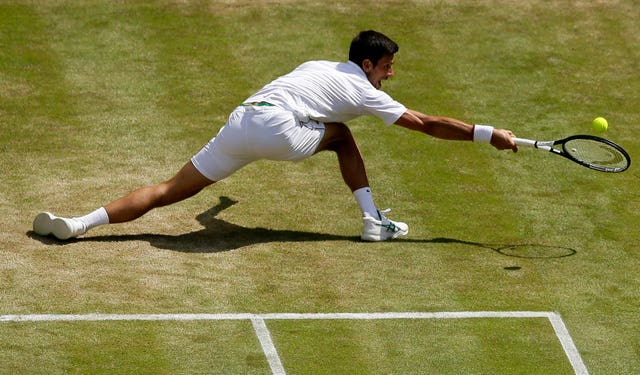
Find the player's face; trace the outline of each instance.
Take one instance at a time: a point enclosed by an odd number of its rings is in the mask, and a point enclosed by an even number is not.
[[[382,81],[385,80],[394,75],[393,65],[394,63],[394,55],[387,55],[380,58],[374,67],[370,60],[365,60],[364,66],[363,68],[368,79],[371,83],[376,89],[380,89],[382,86]]]

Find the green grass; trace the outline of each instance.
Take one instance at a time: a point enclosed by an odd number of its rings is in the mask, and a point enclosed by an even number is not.
[[[282,360],[290,371],[297,374],[340,373],[400,373],[404,374],[415,373],[516,373],[525,372],[531,374],[570,373],[571,369],[562,352],[549,324],[543,320],[520,320],[506,321],[489,319],[476,321],[452,320],[373,321],[363,322],[341,321],[281,322],[269,324],[281,351]]]
[[[522,137],[553,139],[576,133],[589,133],[592,118],[603,115],[610,121],[607,137],[623,145],[634,159],[639,153],[639,9],[633,1],[588,2],[452,1],[333,2],[63,1],[0,1],[0,221],[4,234],[0,238],[1,314],[64,313],[319,312],[531,310],[560,312],[590,373],[632,373],[640,367],[638,254],[640,198],[636,165],[622,175],[599,174],[537,151],[498,152],[486,146],[434,140],[365,117],[349,124],[364,153],[377,205],[394,209],[390,217],[408,222],[412,230],[406,240],[375,244],[357,242],[361,226],[356,205],[340,178],[334,154],[322,154],[298,164],[258,162],[186,202],[154,211],[134,223],[98,228],[80,240],[65,244],[29,235],[34,214],[45,209],[63,215],[81,215],[139,186],[166,180],[217,131],[233,107],[264,84],[309,59],[345,60],[350,39],[361,29],[376,28],[399,42],[395,76],[383,89],[408,106],[425,112],[509,128]],[[528,320],[471,321],[268,323],[289,373],[532,373],[565,373],[570,370],[548,323]],[[142,323],[81,323],[0,324],[3,373],[133,372],[164,373],[265,373],[269,369],[248,322]],[[524,246],[498,253],[499,245],[546,245],[532,254]]]
[[[452,319],[418,319],[413,320],[357,321],[334,320],[270,321],[269,326],[283,362],[289,373],[311,374],[324,373],[517,373],[525,369],[528,374],[568,373],[572,370],[547,319]],[[2,323],[0,333],[13,340],[0,344],[4,372],[23,373],[27,368],[29,373],[167,373],[268,373],[269,369],[262,353],[251,334],[251,325],[248,321],[186,322],[121,322]],[[25,360],[38,365],[26,368]]]
[[[7,324],[0,327],[3,337],[13,337],[12,343],[2,343],[0,354],[3,364],[3,373],[60,374],[78,373],[141,374],[178,373],[201,373],[206,369],[214,369],[216,373],[234,373],[241,367],[244,373],[267,373],[269,368],[254,338],[247,334],[250,322],[228,322],[212,324],[200,322],[115,322],[68,323],[64,322],[33,325]]]

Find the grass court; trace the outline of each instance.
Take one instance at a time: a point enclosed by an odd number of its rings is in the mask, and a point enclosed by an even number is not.
[[[632,374],[640,368],[639,179],[634,157],[640,153],[639,130],[640,9],[634,1],[519,1],[515,0],[350,2],[332,1],[32,1],[0,1],[0,256],[0,373],[163,373],[412,374],[573,374]],[[422,112],[508,128],[523,138],[554,139],[591,132],[591,119],[601,115],[609,120],[608,138],[627,148],[633,161],[630,170],[620,174],[601,174],[539,151],[499,152],[486,145],[437,140],[365,117],[349,123],[364,155],[377,205],[394,208],[389,217],[410,224],[408,238],[382,243],[360,243],[361,222],[356,203],[341,179],[335,155],[323,153],[300,163],[257,162],[181,204],[159,209],[132,223],[97,228],[79,239],[63,243],[30,233],[33,217],[44,209],[66,217],[84,214],[136,188],[168,179],[217,132],[232,109],[264,84],[310,59],[346,60],[350,38],[363,29],[378,29],[399,43],[394,76],[382,88],[401,103]]]

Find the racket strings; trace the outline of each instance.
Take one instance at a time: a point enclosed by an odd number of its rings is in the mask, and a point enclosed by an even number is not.
[[[568,141],[564,145],[564,151],[572,157],[584,163],[594,166],[605,168],[612,168],[616,169],[621,168],[626,168],[628,161],[624,154],[612,145],[594,140],[586,139],[577,139]]]

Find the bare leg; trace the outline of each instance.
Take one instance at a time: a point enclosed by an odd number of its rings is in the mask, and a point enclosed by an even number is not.
[[[169,205],[186,199],[196,194],[214,182],[204,177],[189,160],[174,177],[166,181],[156,185],[144,187],[134,191],[106,205],[105,209],[109,217],[109,223],[118,223],[130,221],[140,217],[152,209],[163,206]]]
[[[368,179],[363,159],[359,149],[348,127],[342,123],[327,123],[325,126],[325,134],[318,147],[316,153],[321,151],[328,150],[336,152],[338,159],[341,173],[344,181],[348,185],[352,192],[369,185]]]

